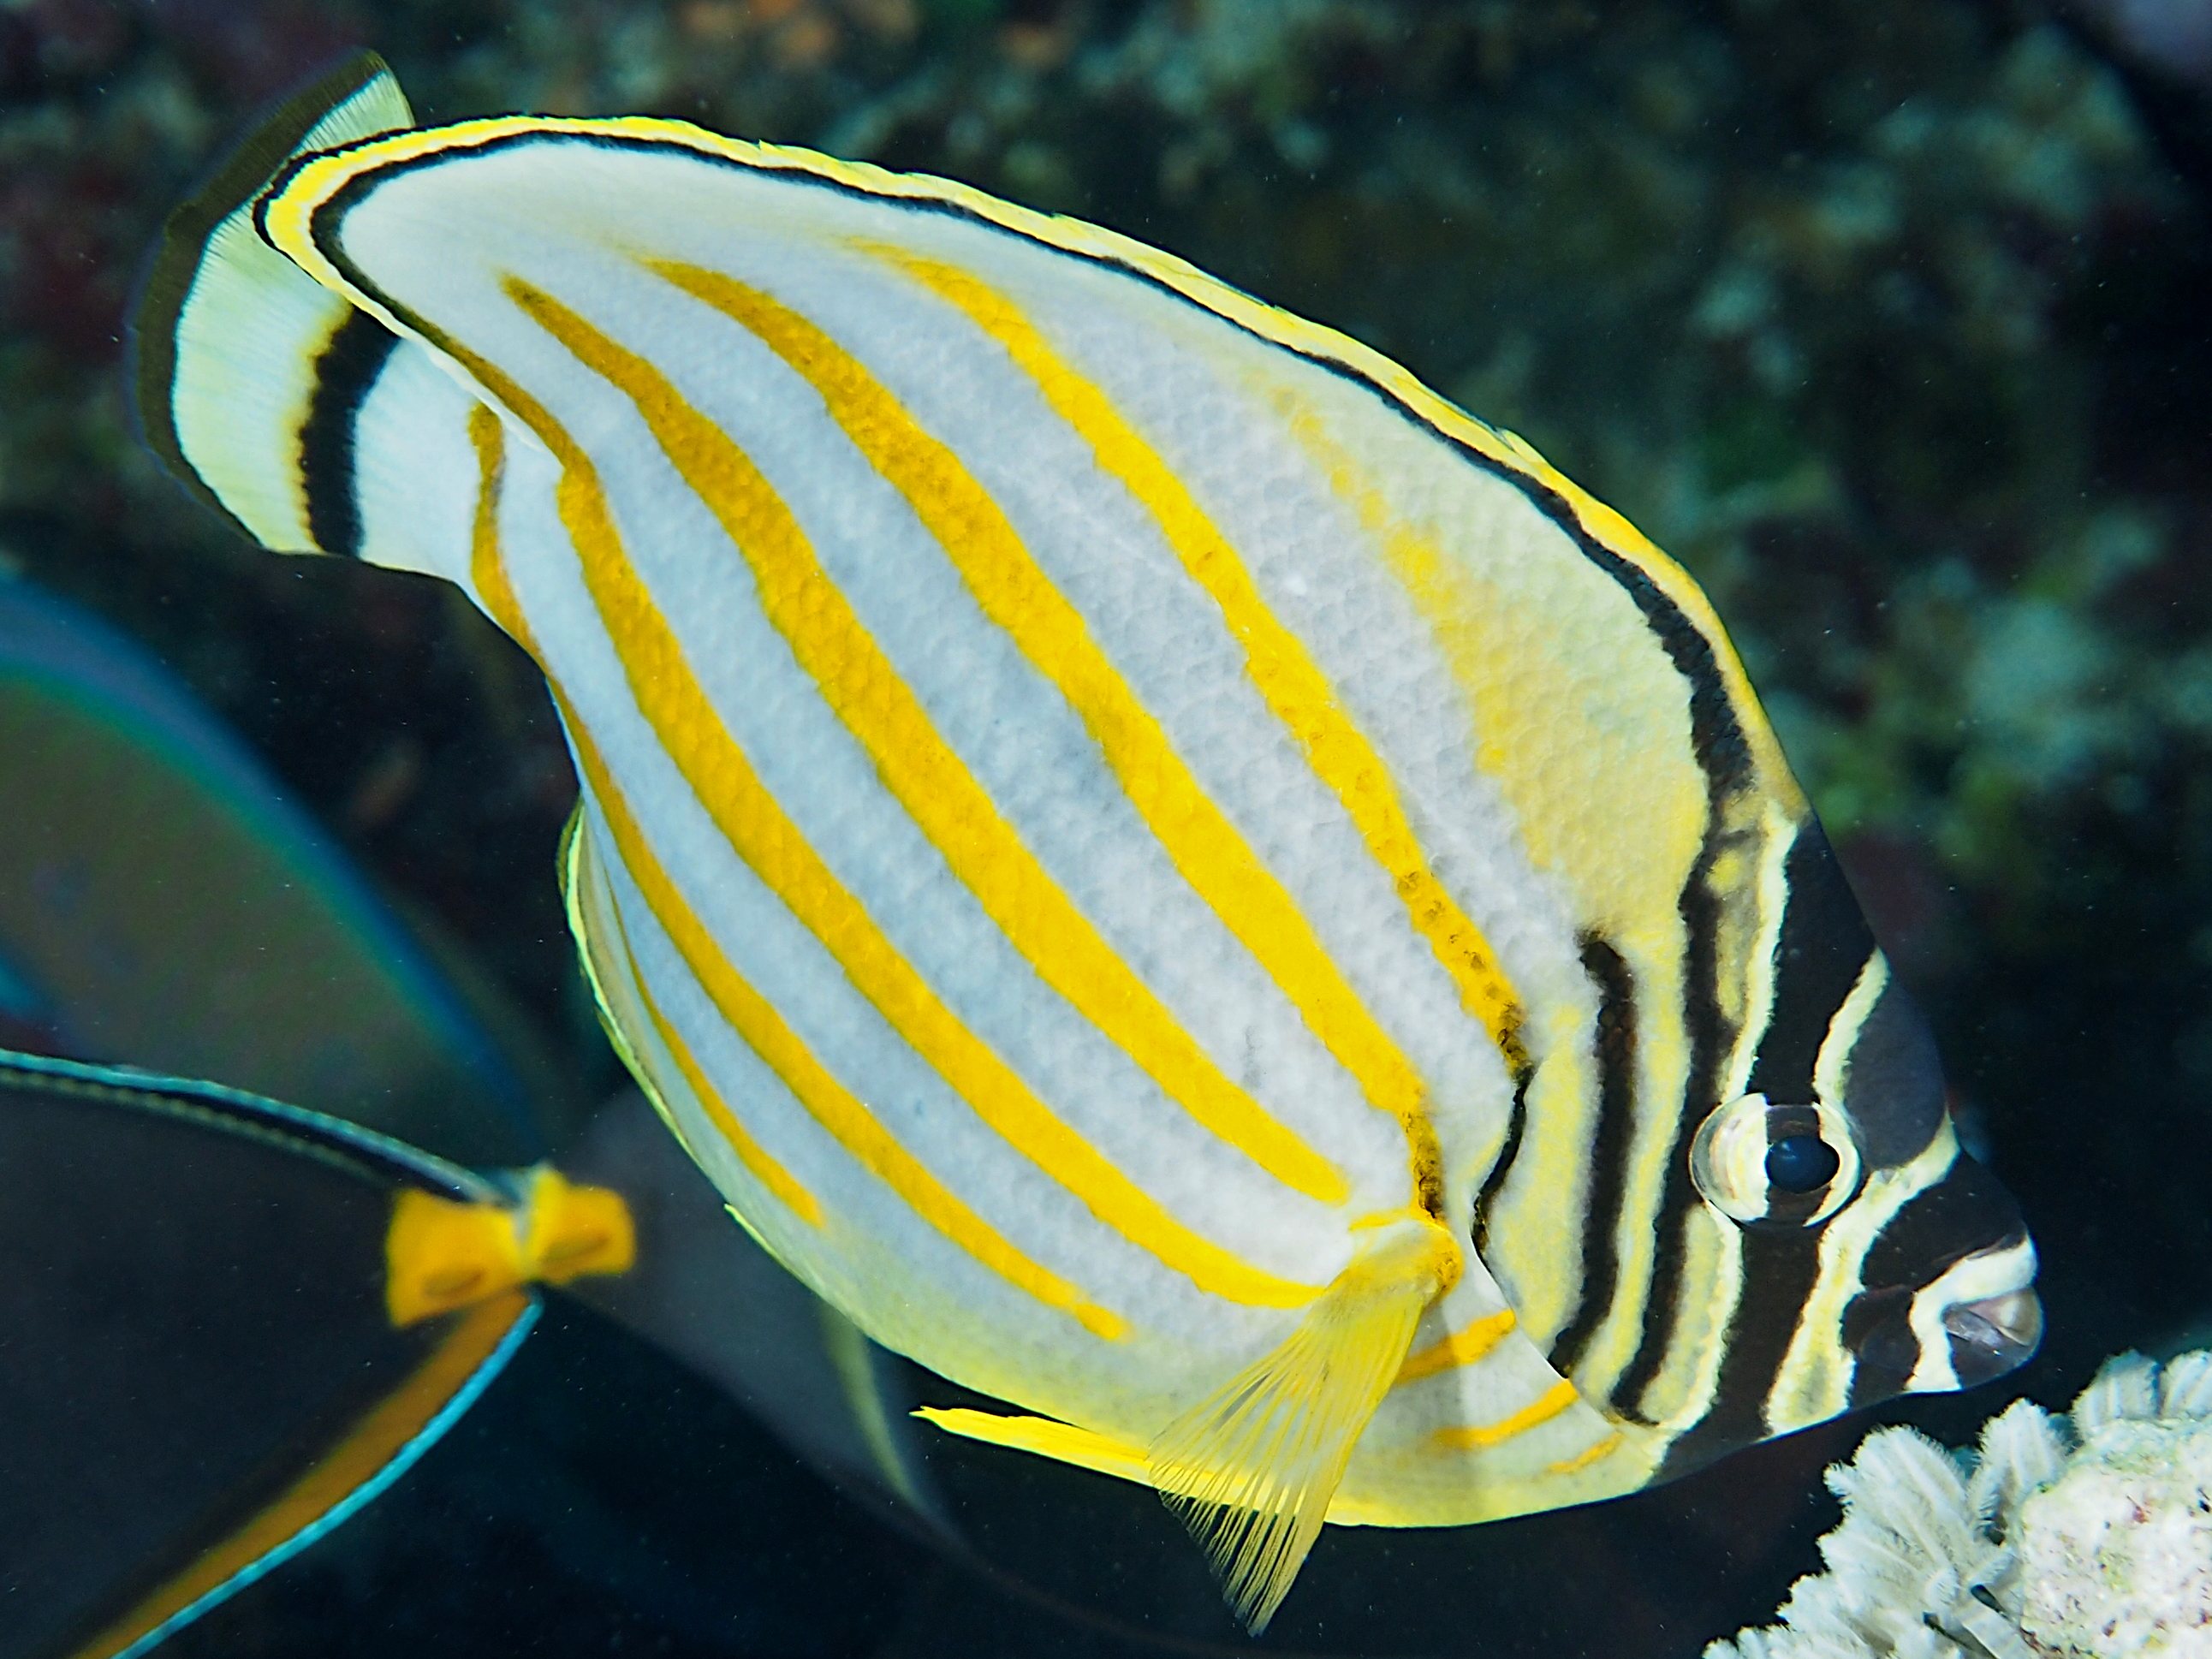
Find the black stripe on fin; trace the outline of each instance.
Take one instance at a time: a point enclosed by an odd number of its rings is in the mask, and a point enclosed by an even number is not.
[[[1598,1117],[1589,1152],[1590,1176],[1584,1206],[1582,1245],[1582,1291],[1577,1310],[1556,1339],[1548,1357],[1554,1370],[1570,1376],[1613,1303],[1620,1276],[1618,1235],[1634,1137],[1637,1030],[1633,972],[1610,943],[1595,933],[1583,937],[1582,963],[1600,998],[1595,1042],[1600,1076]]]
[[[357,412],[399,339],[365,312],[349,311],[316,360],[314,384],[308,412],[299,434],[299,461],[309,528],[315,542],[326,554],[358,558],[363,534],[356,483],[355,432]]]
[[[128,372],[140,436],[187,489],[252,540],[255,533],[200,473],[185,450],[175,413],[179,327],[188,302],[208,264],[210,245],[221,228],[245,208],[291,157],[314,139],[338,142],[390,125],[407,107],[383,59],[372,52],[355,53],[276,104],[193,194],[171,213],[143,275],[128,325]]]

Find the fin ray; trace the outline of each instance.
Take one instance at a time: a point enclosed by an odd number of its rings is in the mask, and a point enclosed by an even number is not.
[[[1210,1558],[1232,1612],[1255,1636],[1266,1630],[1319,1533],[1358,1438],[1406,1360],[1420,1314],[1456,1279],[1461,1262],[1456,1245],[1442,1225],[1425,1215],[1387,1224],[1313,1306],[1290,1339],[1167,1425],[1148,1449],[1152,1480]]]

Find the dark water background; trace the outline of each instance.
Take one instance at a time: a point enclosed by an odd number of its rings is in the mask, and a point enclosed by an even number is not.
[[[1513,428],[1686,562],[1711,592],[1896,964],[1935,1019],[1967,1119],[2037,1231],[2050,1328],[2042,1357],[1992,1391],[1887,1410],[1958,1443],[2014,1392],[2062,1406],[2111,1352],[2212,1338],[2212,28],[2203,5],[2136,3],[2128,40],[2094,8],[1958,0],[685,0],[672,5],[442,0],[378,5],[276,0],[10,0],[0,8],[0,563],[99,611],[152,648],[238,727],[387,890],[443,920],[593,1084],[618,1080],[584,1010],[550,871],[574,783],[535,671],[455,595],[386,572],[277,558],[237,544],[164,480],[131,436],[118,368],[127,292],[161,218],[261,102],[354,44],[383,52],[426,121],[505,111],[657,113],[950,176],[1125,230],[1384,349],[1486,419]],[[381,1504],[176,1643],[176,1653],[1106,1654],[1120,1648],[974,1583],[820,1486],[720,1395],[580,1312],[558,1308],[481,1407]],[[1814,1472],[1851,1444],[1857,1425],[1736,1457],[1678,1492],[1468,1534],[1469,1560],[1497,1562],[1498,1595],[1458,1652],[1686,1652],[1771,1608],[1833,1514]],[[1706,1626],[1655,1630],[1622,1607],[1625,1649],[1591,1636],[1593,1607],[1633,1594],[1636,1571],[1711,1585]]]

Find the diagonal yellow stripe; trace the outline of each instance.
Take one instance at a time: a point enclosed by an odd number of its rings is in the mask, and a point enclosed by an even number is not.
[[[635,954],[619,908],[610,897],[608,907],[620,939],[623,963],[638,1001],[702,1109],[745,1166],[777,1198],[813,1226],[822,1226],[824,1218],[819,1201],[763,1147],[735,1116],[671,1022],[665,1018],[635,965]],[[755,1027],[767,1041],[748,1043],[803,1102],[809,1098],[794,1083],[795,1077],[817,1092],[820,1080],[811,1074],[821,1070],[797,1037],[787,1030],[772,1030],[757,1022]],[[1073,1288],[1046,1273],[1043,1280],[1023,1284],[1026,1290],[1048,1291],[1039,1298],[1076,1312],[1080,1318],[1089,1311]],[[602,805],[617,797],[610,778],[605,790],[594,790]],[[785,1066],[768,1060],[769,1053],[781,1054],[790,1064]],[[591,764],[603,776],[605,769],[594,750]],[[730,1023],[744,1036],[747,1029],[733,1018]],[[832,1110],[830,1115],[849,1120],[849,1115]],[[819,1122],[825,1114],[810,1108]],[[872,1170],[876,1163],[863,1159]]]
[[[1402,1384],[1477,1362],[1487,1355],[1516,1327],[1516,1315],[1510,1309],[1474,1321],[1462,1330],[1408,1356],[1397,1373],[1396,1383]]]
[[[471,532],[471,576],[485,609],[536,657],[537,653],[507,579],[501,553],[496,522],[499,487],[504,465],[504,428],[489,408],[477,403],[471,408],[467,429],[478,464],[479,482]],[[823,1218],[819,1201],[745,1130],[702,1073],[679,1034],[668,1024],[633,966],[629,978],[640,1002],[709,1120],[723,1135],[743,1164],[775,1196],[810,1224],[819,1226]],[[634,963],[626,935],[622,940],[625,965]]]
[[[1067,1311],[1095,1334],[1111,1340],[1126,1333],[1125,1321],[1086,1300],[1079,1290],[1027,1257],[946,1188],[884,1129],[878,1120],[830,1074],[765,999],[732,967],[654,856],[585,727],[556,684],[554,692],[588,787],[605,815],[617,853],[663,928],[717,1010],[816,1120],[866,1168],[882,1180],[923,1219],[992,1271],[1048,1304]],[[503,442],[498,419],[481,405],[471,412],[470,428],[488,484],[478,496],[471,577],[489,614],[536,656],[535,645],[504,567],[496,536],[495,488]],[[671,1048],[702,1102],[721,1103],[684,1060],[685,1050]],[[675,1035],[648,1001],[648,1011],[665,1039]],[[750,1138],[738,1131],[740,1158]]]
[[[1494,1424],[1439,1429],[1431,1438],[1444,1448],[1465,1450],[1482,1449],[1496,1446],[1565,1413],[1579,1398],[1572,1382],[1562,1380],[1530,1405]]]
[[[1576,1455],[1547,1466],[1546,1474],[1554,1475],[1565,1475],[1577,1473],[1600,1462],[1626,1443],[1626,1435],[1615,1431]]]
[[[1065,999],[1126,1052],[1195,1119],[1286,1184],[1323,1202],[1341,1202],[1349,1190],[1338,1171],[1228,1079],[1083,915],[1030,852],[949,745],[819,564],[799,526],[735,443],[689,404],[662,374],[543,293],[510,278],[510,297],[574,355],[631,398],[678,471],[721,522],[753,569],[765,612],[874,763],[879,775],[1016,948]]]
[[[1256,1269],[1186,1228],[1051,1112],[1005,1062],[949,1011],[814,851],[765,787],[708,701],[681,647],[625,552],[595,466],[567,431],[533,398],[482,357],[449,341],[441,343],[536,434],[562,467],[556,504],[639,710],[732,848],[836,958],[854,986],[986,1122],[1109,1226],[1208,1292],[1248,1305],[1302,1307],[1321,1291]],[[799,533],[770,492],[753,504],[766,515],[746,526],[750,538]],[[720,957],[702,928],[686,957],[701,974]],[[642,884],[643,872],[623,848],[625,861]]]
[[[1484,937],[1431,872],[1381,759],[1341,708],[1330,684],[1298,640],[1273,616],[1242,562],[1176,475],[1128,424],[1103,391],[1065,362],[1012,301],[966,272],[882,244],[862,244],[863,250],[893,264],[967,315],[1032,378],[1049,406],[1091,445],[1101,467],[1121,482],[1154,518],[1188,574],[1210,594],[1243,647],[1252,680],[1358,827],[1371,854],[1390,876],[1413,925],[1457,986],[1464,1007],[1482,1022],[1517,1076],[1528,1064],[1518,1034],[1522,1013],[1508,978]]]
[[[653,270],[755,334],[811,385],[863,456],[902,494],[959,571],[981,606],[1076,709],[1135,806],[1183,875],[1279,986],[1372,1103],[1401,1119],[1425,1112],[1420,1078],[1344,979],[1304,915],[1188,770],[1159,726],[1092,638],[1083,618],[1037,564],[999,506],[951,450],[924,430],[892,393],[812,323],[769,296],[715,271],[667,262],[653,262]],[[1203,1118],[1276,1174],[1317,1197],[1341,1199],[1344,1184],[1334,1170],[1264,1116],[1237,1136]],[[1252,1142],[1260,1129],[1271,1131],[1272,1147]]]
[[[598,752],[566,704],[562,710],[593,797],[605,814],[617,849],[654,914],[716,1008],[825,1129],[927,1223],[999,1275],[1048,1304],[1068,1312],[1095,1334],[1112,1340],[1125,1334],[1127,1325],[1119,1316],[1089,1302],[1079,1289],[1026,1256],[946,1188],[885,1130],[879,1121],[831,1074],[765,999],[730,965],[651,851]]]

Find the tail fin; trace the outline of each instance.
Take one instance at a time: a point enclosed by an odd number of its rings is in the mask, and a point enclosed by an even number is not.
[[[1389,1223],[1326,1291],[1289,1340],[1166,1427],[1148,1450],[1152,1480],[1209,1555],[1232,1611],[1255,1636],[1264,1630],[1286,1594],[1318,1534],[1352,1450],[1405,1359],[1421,1311],[1457,1279],[1462,1258],[1448,1231],[1422,1215]]]
[[[411,110],[386,64],[374,53],[359,52],[283,102],[231,155],[201,190],[172,213],[148,270],[133,320],[135,396],[145,440],[191,490],[250,537],[276,550],[350,553],[360,535],[349,477],[351,415],[396,342],[395,337],[318,284],[261,240],[251,219],[254,198],[292,156],[415,125]]]

